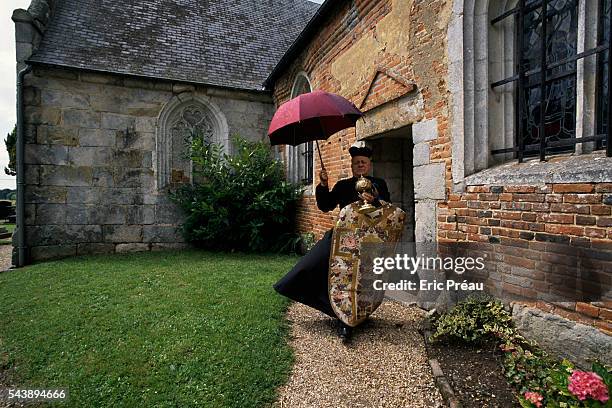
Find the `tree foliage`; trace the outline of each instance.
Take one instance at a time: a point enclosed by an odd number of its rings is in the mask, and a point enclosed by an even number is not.
[[[11,133],[7,134],[7,137],[4,142],[9,156],[9,162],[8,166],[4,170],[7,175],[16,176],[16,138],[17,140],[16,131],[16,124]]]

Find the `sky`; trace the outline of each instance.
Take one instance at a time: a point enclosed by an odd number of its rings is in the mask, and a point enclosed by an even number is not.
[[[15,90],[16,78],[15,45],[14,28],[14,24],[10,18],[14,9],[21,8],[27,9],[31,0],[0,0],[0,15],[2,20],[0,23],[0,36],[1,40],[0,47],[0,140],[0,189],[16,187],[15,177],[8,176],[4,172],[4,168],[8,166],[8,155],[5,145],[4,140],[7,134],[11,132],[16,122],[16,111],[15,107],[16,89]]]
[[[0,189],[17,187],[15,177],[8,176],[4,173],[4,169],[8,164],[8,154],[4,142],[5,137],[13,128],[16,122],[16,110],[15,105],[16,91],[15,86],[16,82],[15,51],[14,22],[12,22],[11,17],[13,10],[19,8],[27,8],[32,0],[0,0],[0,15],[2,20],[0,23],[0,38],[2,39],[0,45],[0,161]],[[316,3],[322,4],[323,0],[310,0]]]

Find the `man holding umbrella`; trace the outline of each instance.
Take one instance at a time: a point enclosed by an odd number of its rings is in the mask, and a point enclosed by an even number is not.
[[[318,208],[327,213],[338,206],[342,208],[361,199],[376,207],[381,207],[379,200],[390,201],[388,189],[384,180],[368,176],[371,166],[370,159],[372,152],[363,142],[358,142],[349,149],[353,177],[338,181],[330,192],[328,184],[328,175],[323,164],[321,153],[318,144],[318,140],[325,140],[338,131],[354,126],[362,114],[352,103],[339,95],[318,90],[298,96],[278,107],[269,127],[268,134],[272,145],[290,145],[294,146],[310,141],[317,141],[317,149],[321,163],[320,182],[316,189],[316,199]],[[289,298],[314,308],[334,318],[339,318],[330,301],[330,289],[328,282],[330,267],[330,258],[333,230],[329,230],[323,237],[295,266],[290,272],[274,285],[275,291]],[[362,175],[372,182],[372,189],[360,195],[356,189],[357,180]],[[340,336],[347,342],[351,333],[351,327],[341,321]]]
[[[314,308],[334,318],[338,317],[332,308],[329,296],[328,279],[329,263],[332,241],[333,230],[329,230],[310,252],[303,257],[286,276],[281,279],[274,287],[277,292],[294,300]],[[368,176],[371,166],[370,158],[373,152],[362,142],[358,142],[349,149],[353,177],[341,180],[336,183],[331,191],[329,190],[327,173],[324,168],[320,173],[320,183],[316,188],[316,199],[318,208],[322,211],[327,212],[334,210],[336,206],[343,207],[361,199],[375,206],[379,204],[379,198],[385,201],[390,201],[390,195],[386,184],[383,179]],[[360,196],[355,189],[357,180],[361,175],[372,181],[375,190],[371,193],[364,193]],[[341,322],[339,334],[343,341],[348,341],[353,328]]]

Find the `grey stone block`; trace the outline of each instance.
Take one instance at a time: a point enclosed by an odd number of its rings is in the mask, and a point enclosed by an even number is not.
[[[155,222],[154,209],[154,205],[137,205],[133,206],[127,206],[127,224],[133,225],[134,224],[152,224]]]
[[[179,227],[175,226],[165,226],[151,225],[149,226],[143,226],[143,242],[149,242],[168,243],[185,242],[179,231]]]
[[[66,217],[65,223],[70,224],[77,225],[90,224],[90,214],[92,209],[92,205],[76,204],[66,204],[68,205],[63,205]]]
[[[135,187],[147,190],[152,190],[154,185],[153,169],[132,169],[118,168],[117,172],[114,176],[115,184],[116,187],[121,187],[125,188],[130,187]]]
[[[603,362],[612,361],[612,343],[609,336],[603,333],[594,327],[571,321],[560,316],[519,304],[514,304],[512,311],[513,318],[518,328],[527,338],[537,341],[539,345],[556,356],[569,359],[584,369],[591,369],[591,360],[598,360]]]
[[[142,195],[137,189],[129,188],[109,188],[107,189],[101,189],[100,197],[100,201],[109,204],[133,205],[142,204]]]
[[[113,159],[113,165],[124,168],[136,168],[151,167],[150,152],[144,152],[140,150],[118,150],[114,152]],[[145,158],[148,154],[149,159],[145,161]]]
[[[433,118],[435,119],[426,120],[413,124],[412,128],[413,142],[415,145],[420,143],[437,139],[438,135],[437,125],[437,119]]]
[[[134,127],[137,119],[128,115],[124,115],[111,113],[102,113],[101,120],[101,127],[105,129],[125,130],[125,129]]]
[[[115,205],[101,205],[93,208],[91,212],[91,222],[95,224],[125,224],[126,216],[124,207]]]
[[[159,205],[155,206],[155,222],[158,224],[175,224],[179,223],[184,219],[184,215],[180,207],[171,203],[170,205]]]
[[[24,194],[25,202],[28,203],[65,203],[67,199],[67,187],[47,186],[26,186]]]
[[[93,189],[90,187],[67,187],[67,195],[66,202],[69,203],[84,204],[88,204],[99,203],[100,189]]]
[[[522,163],[511,162],[496,166],[469,176],[465,178],[465,185],[525,185],[529,184],[540,185],[553,183],[601,183],[612,182],[612,158],[605,157],[602,152],[596,152],[589,154],[584,154],[566,157],[558,161],[529,161]]]
[[[149,117],[136,117],[134,127],[137,132],[149,132],[147,133],[155,132],[157,120],[157,113],[155,116]]]
[[[415,203],[415,242],[434,242],[437,238],[436,225],[437,227],[437,220],[436,216],[437,212],[437,202],[428,200],[426,201],[420,201]]]
[[[430,147],[428,143],[419,143],[414,146],[413,153],[413,165],[418,166],[428,164],[430,163]]]
[[[30,252],[31,257],[33,261],[41,261],[46,260],[57,259],[76,255],[76,245],[50,245],[48,246],[35,246],[31,247]]]
[[[533,285],[533,281],[531,278],[520,276],[506,275],[503,279],[505,283],[509,283],[518,286],[526,288],[531,288]]]
[[[39,126],[47,126],[45,125],[38,125],[30,124],[26,123],[25,125],[24,123],[24,139],[26,144],[36,144],[37,134],[38,130],[37,130]]]
[[[24,106],[40,106],[41,102],[41,98],[40,91],[38,88],[30,86],[25,86],[23,89],[23,102]]]
[[[67,225],[66,230],[67,242],[79,243],[94,242],[102,242],[102,227],[98,225]]]
[[[62,111],[62,116],[63,122],[62,122],[65,126],[69,126],[85,128],[100,128],[100,113],[87,110],[82,110],[70,109]]]
[[[164,202],[168,201],[167,197],[163,195],[155,194],[144,194],[143,199],[143,204],[160,204]]]
[[[37,226],[26,226],[25,230],[26,234],[26,241],[30,247],[39,246],[61,245],[69,242],[66,232],[65,226],[61,225],[41,225]]]
[[[151,152],[155,150],[155,132],[129,132],[115,131],[117,134],[116,144],[117,148],[122,149],[135,149],[144,151]]]
[[[68,160],[70,165],[77,166],[107,166],[112,163],[111,158],[113,153],[113,149],[106,147],[68,147]]]
[[[25,225],[34,225],[35,223],[36,211],[36,205],[34,204],[24,204],[24,209]]]
[[[60,121],[60,110],[56,108],[47,108],[41,107],[25,106],[24,119],[25,123],[33,125],[58,125]]]
[[[79,129],[79,146],[106,146],[110,147],[115,146],[116,142],[116,130],[100,129],[85,129],[81,128],[83,129]]]
[[[25,147],[24,161],[26,165],[31,164],[65,165],[68,164],[68,148],[64,146],[54,145],[46,145],[26,144]]]
[[[138,252],[149,251],[150,249],[149,244],[141,243],[128,243],[126,244],[117,244],[115,249],[117,253]]]
[[[431,164],[415,167],[414,167],[413,172],[414,182],[415,198],[416,200],[425,199],[432,199],[445,200],[445,163],[433,163]]]
[[[185,243],[152,243],[151,246],[151,251],[172,250],[181,250],[189,248],[189,244]]]
[[[111,253],[115,251],[115,244],[101,243],[81,243],[77,245],[77,255],[87,255],[98,254]]]
[[[78,129],[74,128],[57,126],[44,125],[40,125],[37,130],[36,139],[38,144],[54,144],[68,146],[76,146],[78,142]]]
[[[88,95],[68,92],[63,90],[51,89],[41,89],[41,101],[44,106],[57,107],[64,109],[68,108],[85,109],[89,109],[89,99]]]
[[[25,183],[31,185],[36,185],[40,183],[40,166],[36,165],[29,165],[25,167]]]
[[[136,205],[142,203],[142,195],[137,189],[129,188],[109,188],[103,196],[104,200],[110,203],[117,204]]]
[[[107,242],[118,243],[129,242],[142,242],[143,234],[143,227],[138,225],[103,225],[104,241]]]
[[[114,177],[113,173],[110,168],[106,167],[94,167],[93,170],[92,181],[92,185],[98,187],[113,187],[114,183]]]
[[[65,204],[38,204],[36,207],[36,223],[40,225],[49,224],[62,224],[62,225],[66,223],[66,217]]]
[[[88,167],[55,166],[49,165],[41,167],[41,184],[52,186],[87,186],[92,184],[92,168]]]

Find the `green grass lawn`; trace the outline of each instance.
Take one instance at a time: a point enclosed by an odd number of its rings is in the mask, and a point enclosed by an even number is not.
[[[274,401],[276,387],[285,381],[292,363],[291,349],[286,345],[287,326],[283,319],[288,302],[273,291],[271,285],[295,263],[296,257],[213,254],[193,250],[77,258],[34,265],[23,269],[0,274],[0,369],[7,369],[17,384],[41,388],[68,387],[70,398],[66,406],[91,407],[256,407]]]

